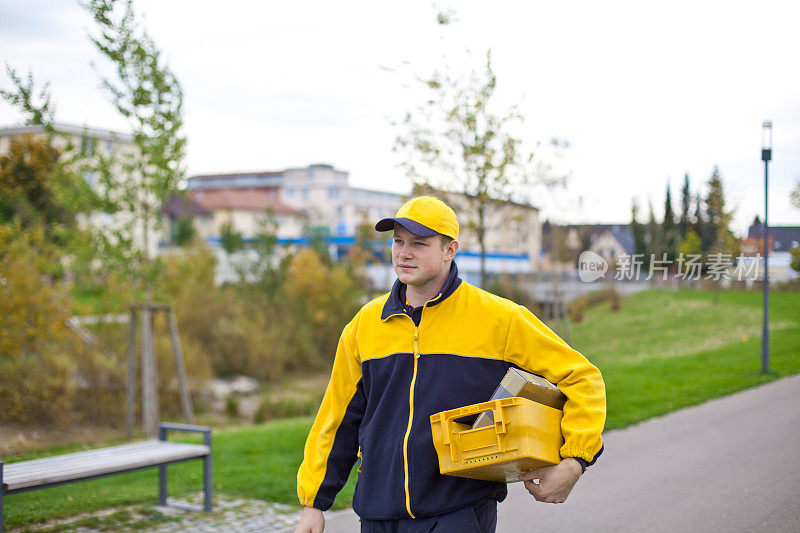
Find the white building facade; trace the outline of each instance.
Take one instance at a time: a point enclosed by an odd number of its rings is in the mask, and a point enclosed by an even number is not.
[[[79,156],[82,166],[95,167],[100,157],[112,161],[133,155],[137,148],[131,135],[102,129],[56,123],[54,129],[56,133],[50,134],[40,125],[0,128],[0,154],[8,153],[12,142],[15,138],[25,135],[40,139],[49,139],[51,144],[64,154],[63,157]],[[78,224],[106,234],[110,241],[114,242],[118,233],[130,238],[134,247],[140,250],[147,248],[147,253],[152,257],[157,254],[161,237],[157,229],[158,220],[155,214],[145,227],[142,221],[134,219],[129,213],[121,212],[112,214],[98,211],[79,217]],[[97,170],[74,168],[100,197],[106,192]],[[123,175],[120,166],[112,164],[111,168],[116,179],[123,180],[135,179],[135,177]]]

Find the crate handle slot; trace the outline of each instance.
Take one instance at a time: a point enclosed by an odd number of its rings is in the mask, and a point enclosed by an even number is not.
[[[451,460],[458,463],[471,459],[502,453],[511,449],[506,450],[503,446],[501,436],[507,432],[506,425],[508,424],[506,412],[507,408],[506,402],[490,401],[464,407],[446,412],[445,417],[447,428],[443,440],[444,444],[450,444],[450,450]],[[455,427],[454,419],[473,414],[478,414],[492,410],[495,422],[494,426],[496,443],[472,450],[464,450],[462,444],[462,431]],[[491,426],[484,427],[466,431],[476,431],[485,430]]]

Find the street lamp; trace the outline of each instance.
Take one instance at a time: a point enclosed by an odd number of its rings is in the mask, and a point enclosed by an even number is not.
[[[769,230],[767,217],[768,213],[768,164],[771,159],[772,143],[772,121],[766,120],[762,122],[762,154],[761,158],[764,163],[765,203],[765,208],[763,229],[764,247],[764,270],[763,293],[763,319],[762,342],[762,372],[766,374],[769,370],[769,341],[768,318],[768,236]]]

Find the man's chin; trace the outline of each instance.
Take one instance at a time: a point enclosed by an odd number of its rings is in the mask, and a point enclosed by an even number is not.
[[[400,281],[401,282],[407,285],[409,284],[413,284],[415,278],[414,277],[412,273],[400,271],[396,272],[397,276]]]

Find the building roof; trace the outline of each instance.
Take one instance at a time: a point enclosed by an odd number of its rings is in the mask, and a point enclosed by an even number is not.
[[[190,196],[190,195],[172,194],[163,207],[163,211],[174,218],[178,218],[186,215],[193,216],[208,216],[212,213],[207,209],[198,203]]]
[[[800,245],[800,226],[769,226],[769,237],[773,244],[772,250],[778,252],[789,251],[795,246]],[[748,234],[748,238],[763,238],[763,224],[754,224],[749,227]]]
[[[234,209],[250,211],[266,211],[293,216],[303,216],[303,212],[284,204],[275,196],[265,191],[256,189],[213,189],[198,191],[188,191],[191,198],[201,206],[209,211],[224,209]]]
[[[573,229],[577,231],[584,229],[588,230],[592,244],[602,235],[608,231],[619,243],[625,250],[628,254],[632,254],[634,250],[634,242],[632,230],[629,224],[571,224],[562,226],[568,231]],[[542,235],[549,235],[552,231],[553,224],[546,220],[542,227]]]
[[[612,225],[608,230],[625,250],[629,254],[634,254],[634,239],[631,227],[628,225]]]
[[[262,176],[282,176],[283,171],[255,171],[251,172],[245,172],[225,173],[209,174],[192,176],[188,179],[196,179],[200,180],[218,178],[235,178],[239,177]]]
[[[79,126],[62,123],[54,123],[53,126],[56,131],[60,133],[81,136],[85,135],[92,138],[130,143],[134,141],[132,135],[99,128],[90,128],[86,126]],[[0,128],[0,135],[9,135],[13,136],[28,133],[44,133],[44,126],[40,125],[23,125]]]

